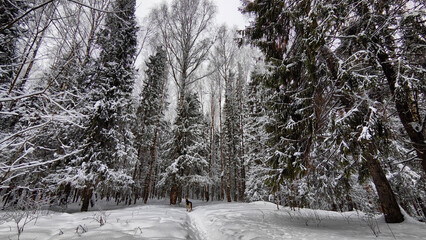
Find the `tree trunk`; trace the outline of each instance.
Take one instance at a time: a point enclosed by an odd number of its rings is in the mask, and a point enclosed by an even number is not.
[[[244,157],[245,153],[244,144],[244,129],[243,118],[242,114],[240,116],[240,129],[241,141],[240,160],[240,178],[239,191],[239,195],[240,201],[244,201],[244,197],[246,185],[246,179],[245,164]],[[243,109],[242,108],[242,101],[240,101],[240,107],[241,113],[242,113]]]
[[[246,180],[245,163],[244,159],[245,151],[244,127],[244,108],[243,104],[244,98],[243,100],[244,81],[242,76],[238,77],[239,84],[238,82],[240,92],[239,95],[239,114],[240,112],[239,120],[240,130],[239,128],[241,138],[240,159],[240,176],[239,191],[239,195],[240,201],[244,201],[244,197],[246,185]],[[238,68],[240,73],[242,72],[241,65],[242,64],[238,64]]]
[[[68,203],[68,199],[71,194],[71,189],[72,191],[71,184],[72,183],[68,183],[65,185],[63,198],[61,200],[61,204],[64,204],[66,206]]]
[[[178,190],[176,185],[174,184],[171,189],[170,194],[170,205],[176,205],[177,199],[177,190]]]
[[[375,186],[378,193],[380,203],[385,217],[385,221],[388,223],[399,223],[405,220],[402,214],[394,194],[380,164],[377,159],[374,158],[372,154],[375,149],[370,142],[369,146],[368,151],[365,155],[369,172],[373,180]]]
[[[222,119],[222,112],[221,103],[222,97],[220,79],[219,81],[219,142],[220,154],[221,172],[221,178],[220,176],[221,184],[221,200],[225,199],[224,198],[224,167],[223,148],[223,138]]]
[[[149,169],[145,180],[145,184],[143,194],[144,204],[146,204],[148,200],[150,192],[152,171],[153,171],[153,167],[155,159],[155,154],[157,134],[157,129],[156,131],[154,141],[151,151],[151,160],[149,164]]]
[[[234,160],[233,162],[234,172],[234,189],[233,193],[234,197],[234,201],[238,201],[239,197],[239,195],[238,197],[240,187],[239,184],[240,183],[239,178],[238,166],[237,161]]]
[[[212,169],[211,171],[212,164],[215,159],[215,133],[215,102],[214,104],[215,99],[214,90],[212,86],[211,89],[211,103],[210,107],[211,117],[211,123],[210,142],[210,148],[209,175],[212,180]],[[207,184],[206,189],[206,197],[207,203],[209,200],[209,187]],[[212,187],[212,193],[214,193],[214,187]],[[214,199],[214,194],[212,194],[212,198]]]
[[[180,203],[182,202],[183,186],[182,185],[178,185],[177,188],[177,203],[181,204]]]
[[[92,196],[93,190],[90,185],[88,185],[83,189],[82,194],[82,203],[81,212],[87,212],[89,207],[90,201]]]
[[[144,194],[143,192],[144,203],[146,204],[149,197],[151,185],[153,168],[156,158],[156,150],[158,135],[160,127],[160,123],[161,121],[160,116],[163,110],[164,101],[165,95],[165,80],[163,80],[162,85],[162,92],[160,106],[159,113],[157,117],[157,121],[156,123],[155,130],[153,138],[153,142],[150,153],[151,157],[151,160],[149,164],[149,170],[145,181]]]
[[[225,188],[226,193],[227,201],[230,202],[232,201],[231,196],[231,180],[230,165],[230,161],[229,157],[227,157],[226,168],[226,190]]]
[[[245,197],[244,198],[245,194],[246,184],[245,178],[247,177],[245,176],[246,172],[245,171],[244,161],[242,158],[241,162],[242,166],[241,164],[241,175],[240,180],[241,178],[240,187],[240,192],[239,197],[240,195],[240,201],[244,201]]]
[[[419,159],[422,161],[422,167],[424,172],[426,172],[426,143],[425,145],[426,120],[419,119],[418,109],[412,108],[413,104],[409,104],[414,100],[411,96],[411,91],[408,86],[402,86],[403,90],[397,90],[395,86],[397,81],[397,74],[395,70],[390,61],[389,57],[387,53],[381,50],[377,54],[379,62],[382,67],[384,74],[385,75],[391,92],[394,97],[395,106],[399,116],[401,122],[410,139]],[[414,128],[415,124],[418,124],[419,129]]]
[[[210,198],[209,193],[209,186],[207,185],[203,188],[205,188],[204,193],[204,195],[207,203],[209,200],[209,196]]]

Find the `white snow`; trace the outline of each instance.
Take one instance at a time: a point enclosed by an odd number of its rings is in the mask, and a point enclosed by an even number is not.
[[[101,239],[185,239],[207,240],[250,239],[346,239],[423,239],[426,235],[426,225],[406,217],[406,222],[399,224],[386,224],[381,216],[368,217],[366,214],[354,212],[340,213],[317,210],[301,209],[292,210],[288,208],[282,208],[278,211],[276,205],[268,202],[240,203],[231,203],[219,202],[207,203],[193,200],[194,208],[192,212],[186,212],[184,205],[178,206],[169,206],[165,201],[152,204],[105,211],[94,211],[83,213],[69,213],[49,212],[39,217],[36,222],[32,222],[26,225],[20,239],[86,239],[90,240]],[[0,225],[0,239],[17,239],[16,227],[13,222],[7,222]],[[101,227],[97,220],[101,216],[106,217],[106,224]],[[378,233],[378,238],[372,233]],[[83,228],[87,230],[83,234]]]

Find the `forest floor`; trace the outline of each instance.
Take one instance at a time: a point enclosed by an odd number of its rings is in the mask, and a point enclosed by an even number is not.
[[[266,202],[241,203],[208,202],[194,201],[194,207],[192,212],[186,212],[184,204],[177,206],[170,206],[164,201],[158,202],[154,201],[147,205],[132,206],[118,209],[104,204],[104,210],[93,210],[85,213],[73,212],[72,206],[67,210],[74,213],[46,211],[39,215],[37,219],[26,224],[19,239],[86,239],[91,240],[118,239],[122,240],[133,239],[181,239],[200,240],[257,239],[261,240],[268,239],[366,239],[425,239],[426,233],[426,224],[418,222],[406,216],[405,222],[398,224],[386,224],[382,216],[369,216],[363,213],[355,212],[338,213],[334,212],[306,209],[292,210],[288,208],[282,208],[278,211],[276,205]],[[17,225],[12,221],[5,221],[0,226],[0,239],[17,239]],[[105,225],[100,226],[100,217]],[[19,223],[22,227],[23,220]],[[74,210],[79,207],[74,206]]]

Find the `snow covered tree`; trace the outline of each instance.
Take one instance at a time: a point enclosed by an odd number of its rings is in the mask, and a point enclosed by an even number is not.
[[[138,154],[139,163],[135,169],[135,188],[143,187],[143,191],[142,196],[146,204],[149,196],[152,181],[153,169],[158,153],[158,141],[161,128],[165,128],[164,119],[164,113],[167,107],[166,98],[167,66],[167,60],[165,51],[159,46],[155,55],[151,56],[146,64],[147,65],[146,78],[140,98],[140,102],[137,111],[137,121],[135,134],[136,136],[136,143]],[[146,176],[144,181],[140,178]],[[144,171],[144,167],[149,168]]]
[[[219,101],[219,144],[221,168],[221,194],[223,198],[225,194],[228,201],[234,200],[243,199],[245,181],[241,180],[244,174],[244,168],[242,162],[242,143],[243,139],[242,134],[242,126],[241,122],[243,94],[243,87],[245,83],[242,68],[237,68],[238,46],[235,40],[237,32],[228,29],[225,24],[219,27],[217,41],[213,48],[211,57],[213,65],[215,69],[215,76],[214,81],[217,81],[217,94]],[[222,99],[224,99],[224,105],[222,110]],[[238,77],[234,75],[238,72]]]
[[[131,96],[133,88],[135,71],[133,64],[135,58],[137,41],[136,36],[135,1],[118,0],[113,2],[111,12],[107,14],[104,27],[98,35],[97,42],[101,49],[96,74],[90,83],[91,95],[91,103],[94,103],[94,111],[91,115],[84,144],[84,151],[80,158],[81,166],[76,174],[80,175],[79,184],[82,191],[82,211],[87,211],[94,191],[98,192],[103,197],[115,197],[117,201],[125,200],[130,202],[131,191],[133,183],[132,175],[136,163],[137,155],[134,145],[134,136],[131,130],[131,124],[135,119]]]
[[[238,134],[239,129],[238,125],[239,121],[237,113],[237,103],[235,97],[235,76],[231,73],[228,77],[226,83],[225,89],[224,116],[224,128],[223,126],[224,134],[224,167],[226,182],[225,190],[227,201],[231,203],[231,199],[237,200],[235,196],[237,191],[237,171],[239,163],[240,163],[239,158],[240,157],[238,153],[240,140]]]
[[[277,170],[272,178],[273,190],[285,186],[293,206],[306,206],[337,209],[336,202],[352,203],[349,191],[357,184],[352,177],[354,167],[361,171],[366,167],[377,189],[381,207],[387,222],[399,222],[403,219],[382,165],[388,160],[385,154],[390,147],[385,143],[393,138],[387,138],[386,115],[376,109],[387,106],[378,93],[384,93],[377,70],[371,57],[378,53],[376,60],[384,70],[384,76],[389,75],[386,71],[388,60],[380,59],[380,51],[367,53],[374,49],[383,49],[383,44],[377,48],[377,39],[383,43],[388,43],[390,34],[386,33],[386,18],[380,15],[390,9],[381,1],[375,1],[371,4],[328,1],[275,1],[266,0],[245,3],[245,11],[255,14],[255,23],[245,30],[249,38],[266,53],[267,58],[274,66],[266,83],[277,91],[270,106],[274,109],[273,120],[267,128],[272,135],[271,143],[276,152],[270,159],[271,166]],[[318,196],[324,196],[328,206],[315,201]],[[338,51],[330,50],[336,46],[344,50],[346,55],[340,55]],[[378,28],[383,32],[382,37],[376,36]],[[352,19],[345,16],[357,16]]]
[[[245,130],[244,117],[245,119],[244,105],[246,101],[245,90],[246,86],[246,82],[245,73],[242,67],[241,63],[239,63],[237,68],[238,72],[235,91],[235,94],[237,106],[236,116],[238,119],[238,134],[240,142],[239,143],[239,152],[238,150],[239,157],[239,161],[238,166],[239,164],[238,173],[238,192],[239,200],[242,201],[245,199],[246,179],[246,165],[244,157],[245,153],[245,143],[246,139],[244,134]]]
[[[191,91],[192,85],[206,76],[198,73],[203,63],[207,59],[209,51],[213,43],[212,39],[208,36],[207,32],[212,23],[215,12],[215,7],[211,1],[207,0],[174,0],[169,8],[165,3],[159,8],[153,11],[151,17],[154,23],[158,28],[161,38],[161,43],[165,48],[172,77],[178,89],[177,104],[176,103],[178,117],[175,121],[176,130],[175,131],[174,153],[171,158],[176,162],[171,166],[186,164],[191,158],[202,159],[200,164],[204,164],[206,155],[203,158],[191,156],[202,150],[194,150],[186,149],[194,143],[192,137],[186,137],[187,128],[193,127],[200,133],[192,133],[199,136],[203,130],[199,126],[188,126],[190,120],[193,116],[187,113],[188,104],[195,104]],[[169,182],[172,184],[170,196],[171,204],[176,204],[176,199],[181,197],[183,180],[182,177],[188,175],[190,170],[185,168],[179,170],[170,166],[168,169],[168,179],[176,180]],[[194,182],[206,181],[202,180],[188,179]],[[198,104],[194,111],[200,111]],[[194,171],[200,171],[198,166]],[[177,143],[182,138],[183,142]],[[196,149],[202,148],[201,146],[197,146]],[[185,156],[189,154],[189,159]],[[197,173],[206,176],[205,174]]]
[[[20,31],[18,25],[14,25],[10,27],[4,26],[4,24],[8,24],[17,18],[20,11],[18,1],[12,1],[2,0],[0,6],[0,18],[2,24],[0,30],[0,82],[2,89],[1,93],[5,93],[9,91],[9,89],[7,89],[13,81],[14,73],[16,71],[17,61],[17,45],[18,38]]]
[[[184,105],[179,107],[176,119],[174,123],[173,138],[172,142],[170,142],[171,148],[167,150],[171,161],[163,176],[163,185],[170,186],[170,204],[175,204],[181,201],[182,194],[188,194],[196,188],[202,188],[206,185],[210,184],[210,179],[208,173],[209,164],[207,159],[208,155],[208,131],[208,127],[201,112],[201,106],[197,94],[193,93],[189,93],[185,98]]]
[[[22,59],[20,53],[19,43],[20,39],[25,37],[24,30],[21,25],[23,21],[19,21],[14,24],[13,23],[26,8],[28,5],[21,1],[12,1],[2,0],[0,3],[0,17],[1,21],[0,30],[0,99],[1,97],[0,106],[0,131],[2,139],[15,130],[14,126],[19,119],[19,115],[14,107],[17,100],[6,99],[12,96],[16,96],[18,91],[23,89],[16,90],[15,86],[18,79],[18,69]]]
[[[2,145],[9,134],[12,134],[14,130],[12,122],[16,122],[17,114],[10,113],[6,113],[11,110],[10,107],[13,101],[4,101],[3,99],[7,98],[10,94],[11,86],[16,74],[18,62],[18,49],[17,45],[20,34],[21,33],[18,26],[16,25],[9,27],[3,25],[7,24],[15,20],[20,12],[16,1],[6,1],[2,0],[0,6],[0,18],[2,24],[0,28],[0,97],[2,100],[0,103],[0,139],[2,139]],[[2,163],[2,167],[6,167],[14,161],[12,158],[14,152],[10,151],[6,147],[8,154],[6,151],[2,151],[3,158],[8,160],[3,162]],[[0,184],[3,184],[8,177],[6,173],[1,178]],[[7,168],[3,170],[7,173]],[[5,150],[5,147],[1,148]]]
[[[29,10],[37,1],[32,2],[24,1],[1,1],[0,14],[2,21],[0,28],[0,40],[2,47],[0,47],[0,124],[0,150],[3,157],[1,162],[2,174],[0,182],[5,199],[5,207],[19,207],[23,204],[33,203],[35,209],[44,189],[41,182],[43,172],[49,163],[61,160],[49,154],[43,155],[44,152],[51,152],[49,146],[54,140],[47,142],[40,141],[56,119],[50,110],[46,108],[49,97],[45,94],[47,89],[43,83],[36,87],[26,86],[26,82],[32,69],[37,52],[40,47],[42,36],[52,20],[52,15],[56,10],[56,6],[43,4],[39,6],[40,10],[35,9]],[[35,174],[27,174],[30,170]]]
[[[247,100],[244,107],[244,135],[245,143],[244,160],[247,167],[247,187],[245,191],[245,195],[249,201],[267,200],[272,191],[271,190],[267,183],[269,172],[271,170],[267,163],[269,152],[269,148],[267,144],[268,134],[266,131],[266,125],[269,121],[267,113],[267,102],[269,98],[271,90],[263,86],[263,77],[262,73],[255,69],[251,76],[251,80],[248,84],[244,92]]]
[[[84,52],[82,47],[95,32],[96,23],[85,25],[78,24],[82,18],[94,16],[82,10],[82,4],[75,7],[75,3],[61,2],[56,4],[52,1],[4,1],[6,7],[10,2],[18,13],[13,19],[1,26],[2,30],[20,29],[19,36],[16,40],[16,55],[13,59],[15,68],[14,77],[7,83],[8,87],[3,93],[7,93],[8,97],[2,96],[2,100],[8,105],[2,111],[1,118],[8,122],[9,129],[7,135],[2,135],[2,142],[10,147],[1,147],[3,153],[11,156],[8,161],[2,162],[4,169],[9,169],[4,176],[5,183],[10,185],[7,195],[12,191],[16,191],[14,196],[27,203],[34,200],[54,203],[57,188],[61,188],[62,184],[61,179],[56,178],[69,162],[70,158],[75,156],[80,150],[80,144],[76,143],[81,139],[84,115],[80,110],[84,101],[82,81],[86,71],[83,67],[84,57],[90,55],[91,44],[87,44]],[[43,64],[40,68],[40,59],[43,59]],[[51,52],[42,51],[43,47]],[[50,41],[45,41],[48,35]],[[13,142],[22,144],[9,144]],[[30,171],[34,174],[26,174]],[[44,57],[49,55],[54,57]]]
[[[208,116],[207,122],[208,122],[210,126],[209,137],[209,172],[212,179],[212,183],[206,192],[207,200],[211,196],[212,199],[222,199],[223,193],[223,186],[222,182],[223,178],[222,172],[223,167],[221,159],[221,152],[220,146],[221,142],[219,133],[218,129],[219,127],[220,130],[221,126],[218,127],[218,121],[220,123],[221,119],[217,120],[223,115],[217,110],[222,108],[218,105],[221,100],[222,91],[219,90],[220,78],[218,72],[214,71],[208,78],[209,103],[210,105],[206,115]],[[211,63],[210,68],[214,68]]]
[[[404,45],[413,39],[406,35],[401,38],[395,38],[401,32],[410,32],[411,24],[405,25],[404,21],[412,16],[416,18],[418,11],[425,4],[418,2],[413,5],[397,1],[392,1],[385,4],[380,1],[374,1],[370,4],[362,4],[352,10],[355,18],[345,23],[342,33],[342,43],[338,50],[338,57],[347,59],[342,66],[345,72],[345,78],[350,80],[352,89],[363,89],[366,94],[363,96],[358,94],[358,98],[368,102],[369,110],[364,110],[365,118],[369,122],[362,125],[363,133],[362,135],[370,139],[376,150],[369,149],[367,155],[371,161],[367,157],[367,165],[374,181],[376,177],[371,169],[379,159],[381,164],[375,166],[383,168],[384,175],[391,176],[389,182],[393,182],[402,175],[413,176],[410,172],[415,169],[424,168],[424,157],[422,148],[419,144],[425,136],[424,128],[421,127],[422,101],[424,94],[420,92],[419,81],[417,80],[420,76],[406,69],[422,69],[421,64],[415,61],[407,61],[403,58],[412,56],[411,51],[407,51],[408,45]],[[395,222],[402,221],[403,217],[397,206],[397,200],[407,207],[407,203],[402,195],[391,196],[392,194],[382,197],[381,189],[377,188],[381,206],[388,222]],[[400,189],[401,184],[410,190],[414,181],[420,195],[424,195],[424,188],[415,178],[406,182],[398,182],[392,189]],[[410,160],[403,161],[407,167],[405,171],[397,171],[394,166],[403,169],[396,157],[417,159],[411,155],[415,152],[422,165]],[[420,52],[424,50],[415,39],[413,47]],[[357,39],[344,37],[358,35]],[[393,205],[394,212],[389,208]],[[411,201],[409,205],[418,201]],[[352,9],[350,6],[345,9]],[[420,71],[420,75],[425,74]],[[398,115],[393,115],[394,111]]]
[[[424,110],[425,94],[424,90],[425,68],[425,58],[426,48],[424,47],[426,26],[420,16],[420,11],[426,7],[425,3],[421,1],[416,1],[412,4],[401,1],[391,1],[385,4],[379,1],[368,8],[361,10],[363,15],[358,23],[360,28],[370,35],[371,42],[366,44],[362,43],[364,48],[370,47],[382,70],[391,94],[394,96],[393,100],[398,116],[411,143],[417,154],[417,158],[421,161],[423,172],[426,173],[426,145],[424,144],[426,139],[426,114]],[[374,21],[374,27],[365,25],[367,19]],[[413,31],[419,31],[420,35],[413,35]],[[400,32],[402,35],[400,39],[395,38]],[[395,28],[395,24],[401,27]]]
[[[247,32],[252,41],[264,51],[268,60],[276,66],[271,69],[272,73],[266,81],[267,86],[277,90],[270,102],[272,110],[271,122],[267,126],[267,130],[271,135],[269,142],[275,151],[269,161],[272,167],[277,169],[275,179],[270,181],[273,191],[279,191],[281,183],[285,185],[294,192],[285,198],[290,199],[296,198],[292,204],[298,206],[307,205],[306,201],[307,195],[298,192],[308,193],[302,190],[303,185],[309,174],[314,174],[316,158],[312,158],[313,147],[322,133],[322,115],[318,100],[324,97],[328,79],[323,66],[318,61],[317,49],[321,46],[322,35],[327,29],[317,29],[318,18],[313,14],[310,22],[306,21],[306,16],[311,9],[316,11],[317,3],[303,2],[292,3],[292,1],[265,1],[250,2],[246,6],[246,11],[255,13],[257,17],[253,26],[248,28]]]

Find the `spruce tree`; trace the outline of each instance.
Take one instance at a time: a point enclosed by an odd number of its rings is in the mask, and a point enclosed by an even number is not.
[[[210,183],[210,179],[208,175],[208,144],[207,125],[201,112],[201,106],[197,94],[193,93],[188,93],[185,99],[183,106],[179,107],[177,116],[174,123],[173,138],[168,154],[171,159],[162,180],[168,186],[170,186],[170,204],[175,204],[180,202],[183,193],[187,195],[197,188],[201,188]]]
[[[19,50],[18,44],[21,37],[22,39],[24,29],[20,26],[21,20],[14,24],[10,25],[21,13],[27,7],[25,2],[13,0],[0,0],[0,23],[1,21],[0,30],[0,98],[4,98],[16,95],[13,87],[17,80],[17,72],[20,61]],[[0,134],[2,133],[6,134],[11,131],[18,120],[17,113],[13,113],[16,101],[2,101],[0,104],[0,123]]]
[[[11,23],[19,14],[18,1],[14,1],[2,0],[0,6],[0,20],[1,24],[0,29],[0,83],[2,88],[1,94],[8,93],[11,82],[12,83],[17,61],[17,43],[20,31],[17,23],[7,28],[7,24]]]
[[[276,90],[271,105],[273,110],[272,121],[266,128],[271,134],[270,144],[276,153],[270,158],[270,165],[276,170],[271,181],[274,190],[284,186],[292,206],[304,206],[337,209],[336,202],[352,202],[347,194],[352,186],[350,166],[356,166],[357,162],[352,160],[359,157],[364,160],[379,193],[387,222],[398,222],[402,220],[397,213],[399,209],[379,161],[383,159],[378,148],[379,139],[371,137],[365,131],[371,131],[377,137],[380,133],[381,118],[373,111],[368,111],[375,108],[373,98],[364,98],[376,92],[374,74],[370,71],[362,79],[356,71],[342,71],[338,57],[331,49],[334,39],[326,37],[334,34],[344,24],[352,25],[343,17],[350,15],[346,10],[354,9],[362,11],[362,7],[349,7],[344,3],[332,3],[304,1],[300,2],[264,0],[246,3],[244,11],[256,13],[256,22],[246,30],[248,37],[266,53],[267,59],[273,64],[270,76],[265,83]],[[336,134],[334,121],[341,123],[348,115],[361,113],[360,122],[349,135]],[[359,142],[362,138],[365,144],[359,145],[351,141],[356,147],[349,150],[344,150],[348,145],[339,145],[345,137],[353,138],[355,134]],[[367,111],[359,111],[356,102],[359,98]],[[324,196],[328,206],[315,201],[318,196]],[[365,66],[361,71],[369,71]],[[348,41],[353,41],[349,36]]]
[[[266,132],[266,125],[269,121],[267,111],[267,102],[271,91],[263,85],[263,74],[255,70],[252,74],[251,79],[244,93],[245,93],[247,100],[245,103],[244,112],[244,132],[245,146],[244,159],[247,166],[247,187],[245,191],[245,195],[249,201],[254,201],[267,200],[268,195],[272,192],[270,188],[267,184],[268,176],[271,169],[267,163],[269,152],[269,148],[267,144],[268,135]]]
[[[91,115],[86,139],[84,141],[85,149],[81,158],[81,170],[77,170],[85,175],[80,181],[82,187],[82,211],[88,210],[90,200],[94,191],[98,192],[102,196],[110,197],[115,196],[117,203],[124,200],[130,202],[131,191],[133,182],[132,175],[136,160],[136,151],[134,147],[134,136],[130,127],[135,118],[131,97],[133,88],[135,71],[133,64],[135,59],[137,42],[136,37],[137,29],[135,15],[135,1],[118,0],[113,2],[111,12],[107,14],[104,27],[98,36],[97,42],[101,49],[98,61],[96,74],[91,81],[91,101],[94,105],[94,111]]]
[[[167,66],[167,60],[165,50],[158,46],[156,55],[151,56],[146,64],[147,68],[146,73],[147,78],[144,84],[140,98],[140,102],[137,111],[137,121],[135,133],[136,139],[136,145],[139,163],[135,169],[135,184],[136,188],[141,187],[143,188],[142,196],[146,204],[150,191],[153,173],[153,169],[158,151],[158,143],[161,136],[159,136],[161,129],[165,127],[164,117],[164,113],[167,107],[166,98]]]

